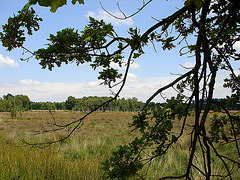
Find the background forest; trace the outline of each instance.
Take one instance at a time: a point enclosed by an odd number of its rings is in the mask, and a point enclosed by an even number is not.
[[[0,98],[0,112],[8,112],[15,111],[19,112],[31,110],[71,110],[84,112],[88,112],[93,110],[100,105],[105,102],[111,99],[111,97],[101,97],[93,96],[78,98],[71,96],[69,96],[65,102],[32,102],[27,95],[17,95],[7,94]],[[135,97],[131,98],[123,98],[117,99],[104,106],[99,108],[97,111],[102,112],[106,111],[125,112],[129,112],[140,111],[145,104],[141,101],[140,101]],[[240,110],[240,103],[234,103],[230,102],[226,99],[214,99],[215,101],[220,102],[229,110]],[[166,106],[166,103],[152,102],[148,104],[148,110],[155,110],[161,107]],[[215,105],[211,105],[211,110],[218,111],[222,109]],[[192,110],[195,108],[194,101],[191,105]],[[204,106],[201,108],[203,109],[206,107]]]

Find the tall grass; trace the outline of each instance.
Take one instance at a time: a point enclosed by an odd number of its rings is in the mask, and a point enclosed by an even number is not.
[[[55,153],[52,149],[46,149],[41,152],[35,148],[22,148],[16,147],[16,144],[2,140],[1,139],[0,153],[1,151],[0,160],[1,158],[0,169],[0,179],[98,179],[101,177],[101,173],[99,170],[99,159],[91,157],[87,158],[79,158],[73,154],[69,158],[65,158],[60,154]]]
[[[25,112],[22,117],[12,120],[10,114],[6,113],[0,113],[0,134],[0,179],[87,179],[101,179],[103,174],[100,168],[101,161],[110,155],[112,151],[116,149],[119,144],[127,142],[131,136],[127,132],[128,122],[131,118],[132,114],[126,114],[121,116],[117,113],[106,113],[99,115],[100,114],[95,114],[89,119],[84,122],[85,125],[80,129],[68,140],[60,145],[54,145],[41,151],[35,147],[18,147],[22,145],[18,139],[16,132],[20,134],[22,138],[30,142],[41,142],[59,138],[64,136],[68,132],[64,131],[50,135],[46,134],[35,136],[30,135],[32,130],[40,129],[46,120],[51,121],[51,115],[47,112]],[[55,114],[55,118],[59,123],[68,122],[69,119],[74,120],[80,117],[83,114],[79,113],[60,112]]]
[[[30,135],[32,129],[39,129],[46,120],[51,121],[51,115],[47,112],[24,112],[22,116],[17,119],[11,119],[10,113],[0,113],[0,179],[80,179],[93,180],[102,179],[103,172],[100,167],[103,159],[110,157],[111,153],[121,144],[127,143],[136,136],[134,133],[130,133],[131,129],[128,126],[132,119],[132,113],[95,113],[84,122],[84,126],[77,130],[70,139],[60,145],[54,145],[41,151],[35,147],[18,147],[23,144],[18,141],[16,131],[26,140],[32,142],[39,142],[47,140],[56,139],[64,136],[68,132],[64,131],[50,135],[46,134],[38,136],[34,136]],[[159,177],[169,175],[182,175],[186,169],[187,164],[187,160],[189,156],[189,149],[190,140],[186,133],[181,140],[174,145],[165,155],[154,160],[149,169],[146,179],[153,180]],[[57,122],[62,123],[77,119],[83,115],[80,113],[58,112],[54,114]],[[226,174],[224,167],[218,158],[214,157],[212,162],[216,165],[213,170],[213,174],[219,173]],[[220,146],[222,153],[234,156],[235,153],[231,145]],[[196,165],[201,166],[203,160],[200,153],[200,148],[198,148],[194,161]],[[192,170],[192,177],[196,179],[204,178],[199,172]],[[240,173],[236,172],[234,178],[237,179],[240,177]],[[178,123],[175,127],[176,131],[180,127]],[[193,120],[189,117],[189,123]],[[145,174],[144,170],[140,173]],[[218,179],[216,176],[212,179]]]

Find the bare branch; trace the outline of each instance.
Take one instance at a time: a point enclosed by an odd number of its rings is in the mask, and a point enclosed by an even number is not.
[[[149,1],[145,3],[144,1],[143,4],[141,8],[140,8],[134,13],[128,16],[121,10],[119,3],[117,5],[119,10],[123,15],[125,17],[120,18],[122,17],[118,17],[114,15],[108,11],[104,8],[101,2],[100,3],[101,8],[111,16],[117,19],[121,20],[125,20],[130,18],[134,16],[144,9],[152,0],[149,0]]]

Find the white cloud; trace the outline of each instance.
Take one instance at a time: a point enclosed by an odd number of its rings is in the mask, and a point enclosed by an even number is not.
[[[137,79],[137,76],[136,75],[132,73],[128,73],[128,78],[132,80]]]
[[[24,79],[26,80],[22,80],[18,81],[21,83],[19,84],[28,85],[36,85],[41,84],[37,81],[36,81],[29,79]]]
[[[101,81],[94,81],[86,83],[79,82],[75,83],[57,82],[39,82],[35,80],[27,79],[23,80],[21,80],[17,83],[13,84],[6,84],[0,85],[1,91],[0,96],[10,93],[14,95],[19,94],[23,94],[27,95],[30,99],[32,101],[64,101],[66,100],[68,96],[80,97],[87,96],[108,96],[110,95],[107,87],[101,86],[99,86],[100,82]]]
[[[28,96],[32,101],[65,101],[68,96],[73,96],[79,98],[86,96],[111,96],[111,92],[109,90],[107,86],[100,86],[101,81],[91,81],[86,83],[80,82],[73,83],[59,82],[39,82],[35,80],[25,79],[26,80],[21,80],[17,83],[13,84],[8,84],[0,85],[1,92],[0,96],[10,93],[14,95],[19,94],[24,94]],[[144,78],[140,78],[132,73],[128,73],[128,79],[120,95],[121,99],[123,97],[128,98],[135,97],[144,102],[153,94],[160,88],[168,84],[177,78],[177,76],[160,77]],[[230,90],[222,87],[223,83],[223,79],[228,76],[227,72],[220,72],[217,77],[215,88],[214,97],[219,98],[223,98],[230,94]],[[176,91],[171,88],[163,92],[163,96],[170,97],[176,95]],[[164,101],[159,94],[153,101],[158,102],[162,102]],[[116,93],[120,87],[119,85],[111,89]]]
[[[238,54],[240,51],[240,41],[237,41],[234,45],[233,47],[237,50]]]
[[[97,15],[95,12],[89,11],[88,12],[85,16],[88,17],[90,16],[94,18],[99,20],[103,19],[104,21],[108,23],[112,23],[114,25],[119,25],[117,26],[121,25],[126,24],[124,25],[129,25],[129,26],[133,24],[133,22],[132,18],[129,18],[125,20],[121,20],[117,19],[110,15],[105,11],[101,9],[101,11],[100,9]],[[121,13],[118,11],[114,11],[116,12],[109,12],[112,14],[117,17],[123,17]]]
[[[19,64],[12,59],[8,57],[4,58],[2,54],[0,54],[0,67],[19,67]]]
[[[92,81],[88,82],[88,85],[91,86],[98,86],[99,84],[99,82],[97,81]]]
[[[195,64],[195,62],[185,62],[184,65],[179,66],[183,69],[188,68],[193,68]]]
[[[235,74],[238,75],[240,74],[240,70],[238,70],[234,71]]]
[[[132,69],[136,69],[140,68],[140,65],[134,61],[135,62],[131,63],[130,68]]]

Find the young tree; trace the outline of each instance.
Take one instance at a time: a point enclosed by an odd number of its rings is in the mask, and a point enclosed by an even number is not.
[[[16,95],[15,98],[15,103],[17,107],[21,110],[22,110],[26,111],[30,109],[30,100],[28,96],[24,95]]]
[[[233,179],[232,174],[239,166],[240,153],[238,144],[240,123],[239,116],[230,113],[224,105],[213,100],[216,77],[217,73],[221,70],[229,71],[230,77],[225,79],[225,87],[231,88],[232,96],[227,99],[233,103],[239,103],[240,91],[240,77],[235,74],[231,62],[239,60],[240,55],[233,46],[239,41],[240,25],[240,0],[185,0],[183,7],[167,17],[159,20],[141,35],[138,28],[129,28],[130,38],[120,37],[115,31],[112,25],[90,18],[90,22],[81,33],[68,27],[54,35],[50,35],[48,47],[44,49],[40,49],[32,53],[40,62],[41,66],[51,70],[55,65],[60,66],[65,63],[76,61],[77,65],[89,62],[92,68],[103,67],[98,78],[110,88],[118,85],[119,89],[112,98],[94,109],[78,120],[57,128],[61,129],[78,122],[65,138],[49,143],[28,144],[44,147],[56,142],[62,141],[70,137],[73,132],[80,126],[86,116],[117,98],[125,85],[131,61],[141,56],[144,52],[144,47],[150,43],[161,43],[163,50],[171,50],[177,46],[181,47],[180,55],[186,54],[181,51],[188,48],[188,53],[194,53],[195,59],[195,65],[173,81],[157,90],[148,100],[138,116],[134,116],[132,126],[135,131],[139,131],[141,135],[128,145],[122,146],[114,153],[112,158],[104,162],[104,168],[106,172],[106,177],[124,179],[138,174],[143,165],[150,165],[155,158],[164,155],[182,136],[186,129],[186,123],[192,102],[195,104],[194,121],[190,133],[189,155],[185,172],[179,176],[167,176],[159,179],[178,179],[182,178],[191,179],[191,170],[196,170],[208,180],[213,176]],[[25,27],[31,36],[33,30],[38,30],[40,20],[30,6],[37,3],[42,6],[51,6],[51,11],[55,11],[59,7],[65,4],[67,0],[54,0],[50,1],[31,0],[18,15],[8,21],[8,24],[4,25],[0,38],[4,46],[9,50],[18,47],[23,47]],[[176,89],[176,96],[166,100],[166,105],[151,113],[146,110],[147,105],[158,95],[171,88]],[[235,143],[235,158],[220,153],[217,147],[218,142]],[[111,61],[121,66],[123,62],[123,54],[126,49],[130,49],[124,75],[120,74],[116,68],[111,67]],[[226,113],[226,117],[214,116],[211,121],[208,116],[211,104],[217,105]],[[218,157],[226,170],[216,175],[212,173],[213,161],[212,156]],[[194,160],[198,147],[202,154],[202,165],[196,164]],[[183,123],[179,132],[172,133],[173,126],[178,119]],[[135,13],[129,16],[124,15],[126,19],[141,12],[152,0],[143,1],[142,7]],[[206,124],[212,124],[208,133]],[[115,44],[119,44],[115,50],[111,51]],[[74,5],[77,0],[71,0]],[[84,4],[83,0],[77,2]],[[121,82],[116,81],[122,77]],[[191,45],[189,40],[194,41]],[[173,27],[175,32],[171,33]]]
[[[77,107],[76,106],[77,101],[75,97],[69,96],[65,103],[66,108],[69,110],[73,110]]]

